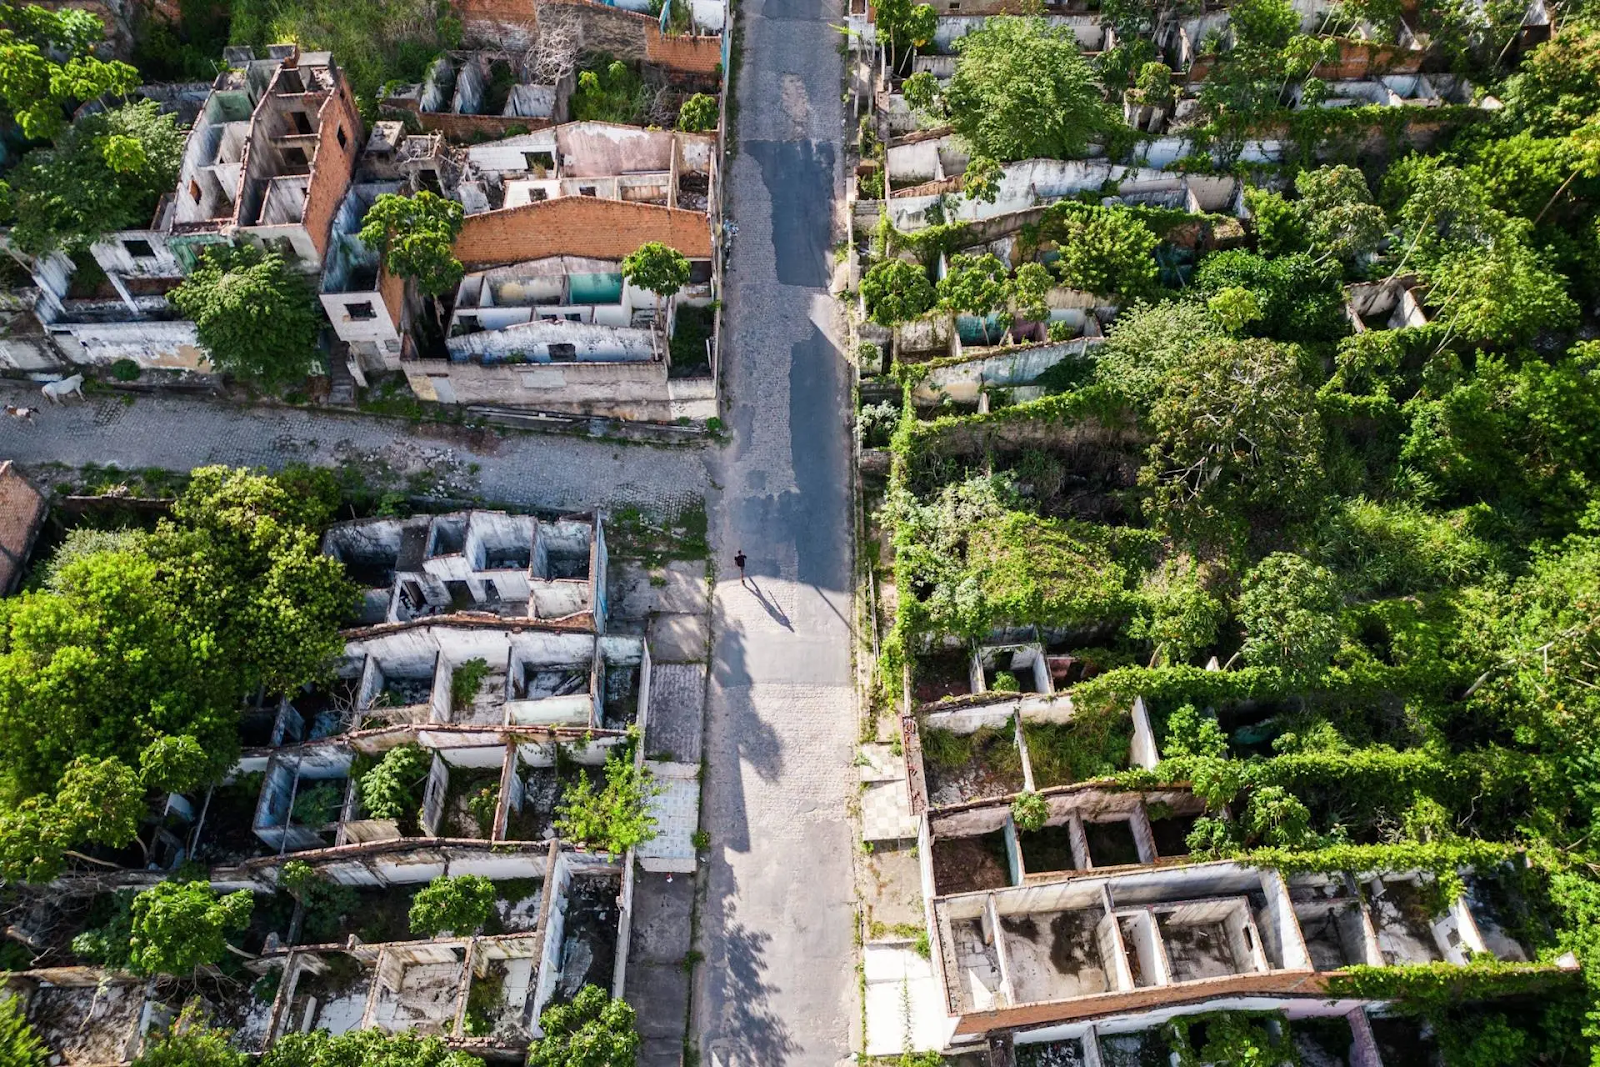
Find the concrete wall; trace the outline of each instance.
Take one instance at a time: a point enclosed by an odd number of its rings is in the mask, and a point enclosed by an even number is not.
[[[200,344],[194,324],[186,321],[132,321],[113,323],[60,323],[48,327],[48,333],[71,362],[82,365],[104,367],[120,359],[131,359],[144,369],[184,370],[207,374],[213,371],[208,354]]]
[[[657,421],[672,421],[682,414],[696,419],[715,413],[715,400],[704,396],[711,390],[708,383],[668,381],[666,363],[565,363],[556,365],[443,363],[406,363],[405,370],[414,392],[424,400],[514,408],[525,408]]]

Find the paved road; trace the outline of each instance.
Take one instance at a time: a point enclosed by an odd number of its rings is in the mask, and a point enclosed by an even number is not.
[[[525,506],[579,510],[605,505],[640,505],[673,512],[698,500],[707,490],[706,447],[672,448],[610,443],[560,435],[482,433],[310,409],[244,408],[192,398],[141,396],[130,406],[120,397],[93,396],[87,401],[44,407],[30,424],[0,417],[0,459],[12,459],[24,466],[59,463],[74,467],[115,464],[125,468],[156,467],[182,471],[212,463],[276,469],[294,462],[359,466],[375,484],[387,480],[403,485],[408,475],[420,475],[448,493]],[[38,407],[38,388],[0,381],[0,402]]]
[[[704,814],[714,853],[700,922],[706,963],[698,971],[696,1022],[706,1067],[828,1067],[847,1060],[855,987],[852,929],[851,832],[845,815],[855,714],[851,677],[850,528],[845,370],[833,337],[836,310],[826,291],[831,268],[830,231],[840,174],[842,76],[836,6],[828,0],[746,0],[742,9],[745,49],[739,86],[737,154],[729,166],[730,214],[739,226],[726,293],[731,324],[725,376],[733,443],[710,460],[715,482],[710,529],[719,571],[707,727]],[[740,586],[730,560],[741,547],[749,557],[752,586]]]

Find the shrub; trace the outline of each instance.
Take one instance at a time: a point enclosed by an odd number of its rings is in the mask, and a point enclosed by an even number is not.
[[[1007,671],[999,671],[996,675],[993,685],[989,687],[991,692],[1002,693],[1019,693],[1021,689],[1019,680],[1014,673]]]
[[[10,1067],[41,1067],[46,1061],[46,1049],[27,1022],[24,1010],[24,997],[12,996],[0,1002],[0,1062]]]
[[[619,853],[655,836],[656,820],[649,810],[649,801],[659,790],[650,777],[648,770],[636,768],[632,760],[613,755],[607,758],[605,766],[606,785],[597,793],[588,775],[581,775],[575,784],[566,789],[558,808],[556,827],[561,836],[574,841],[599,847],[608,852]]]
[[[227,936],[242,931],[249,921],[255,900],[249,891],[240,891],[220,897],[207,882],[163,882],[133,897],[129,963],[135,973],[185,976],[201,965],[215,963],[228,952]]]
[[[409,912],[410,929],[414,934],[430,937],[449,932],[457,936],[466,936],[482,928],[493,912],[496,893],[494,883],[487,878],[477,875],[464,875],[453,877],[439,876],[416,894]]]
[[[500,793],[498,784],[482,788],[468,800],[468,809],[476,821],[481,836],[487,838],[491,836]]]
[[[198,1006],[188,1005],[164,1034],[149,1041],[145,1050],[134,1062],[133,1067],[246,1067],[251,1062],[248,1057],[230,1044],[231,1032],[207,1027]]]
[[[454,710],[465,710],[472,704],[484,679],[489,675],[491,668],[483,658],[474,658],[454,667],[451,678],[451,690],[452,706]]]
[[[1011,806],[1012,817],[1017,827],[1022,830],[1032,832],[1043,828],[1050,813],[1047,801],[1035,791],[1025,791],[1016,797]]]
[[[718,106],[716,97],[703,93],[695,93],[681,107],[678,118],[678,129],[687,132],[702,132],[716,129],[718,122]]]
[[[130,382],[138,379],[141,373],[141,369],[138,363],[131,359],[122,358],[114,361],[110,366],[110,373],[114,379],[124,382]]]
[[[343,793],[335,783],[324,782],[297,792],[291,812],[292,821],[303,826],[316,828],[324,826],[336,819],[342,809]]]
[[[389,750],[376,766],[359,778],[359,788],[363,806],[368,816],[377,819],[398,819],[415,811],[417,803],[416,789],[428,772],[431,762],[430,755],[417,744],[405,744]]]

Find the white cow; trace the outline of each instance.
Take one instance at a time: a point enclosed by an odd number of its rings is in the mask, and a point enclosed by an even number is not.
[[[75,395],[80,399],[85,399],[82,390],[83,378],[81,373],[62,380],[46,383],[41,390],[42,394],[52,403],[60,403],[66,396]]]

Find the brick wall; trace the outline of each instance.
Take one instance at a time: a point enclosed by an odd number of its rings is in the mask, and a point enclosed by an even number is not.
[[[647,241],[658,241],[675,248],[691,259],[711,259],[712,243],[709,218],[700,212],[581,196],[567,197],[468,216],[455,246],[455,254],[470,270],[558,255],[572,255],[619,260]]]
[[[326,253],[332,221],[350,183],[357,156],[365,140],[362,121],[346,82],[341,75],[333,92],[321,108],[318,147],[308,185],[303,224],[316,249],[319,263]],[[339,134],[342,129],[345,143],[340,145]]]
[[[663,35],[656,18],[589,0],[453,0],[463,23],[467,44],[513,50],[529,48],[537,39],[539,23],[574,26],[585,50],[605,52],[625,60],[654,63],[672,72],[704,76],[713,74],[721,59],[721,38],[714,36]]]
[[[399,333],[406,333],[406,308],[407,282],[398,276],[390,273],[386,268],[380,267],[379,294],[393,324]]]
[[[647,30],[647,57],[649,61],[679,72],[707,75],[713,74],[721,62],[721,38],[714,36],[663,35],[652,19]]]

